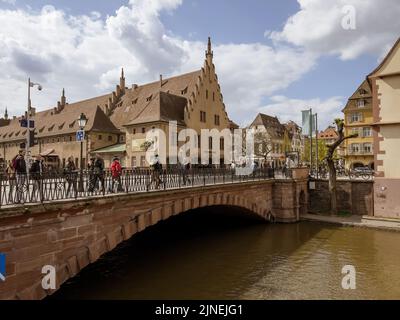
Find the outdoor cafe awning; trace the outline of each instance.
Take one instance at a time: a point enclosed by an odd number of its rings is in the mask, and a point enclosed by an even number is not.
[[[115,145],[114,145],[102,148],[91,152],[93,154],[97,153],[102,154],[118,154],[125,153],[126,151],[126,144],[117,144]]]
[[[50,156],[57,156],[57,154],[53,153],[56,151],[53,149],[48,149],[44,151],[39,154],[43,157]]]

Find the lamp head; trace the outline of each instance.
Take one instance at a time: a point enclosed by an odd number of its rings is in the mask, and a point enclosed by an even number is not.
[[[78,124],[80,128],[84,128],[86,125],[88,120],[85,115],[84,113],[81,113],[80,117],[78,119]]]

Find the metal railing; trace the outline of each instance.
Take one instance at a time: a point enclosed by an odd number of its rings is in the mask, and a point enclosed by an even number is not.
[[[108,171],[97,173],[84,170],[82,178],[79,171],[63,173],[30,174],[29,178],[24,174],[17,174],[12,176],[0,175],[0,207],[15,206],[22,206],[26,204],[34,204],[71,199],[78,199],[95,197],[114,194],[127,194],[163,190],[169,190],[223,184],[265,180],[276,178],[291,178],[291,174],[268,168],[255,169],[251,175],[237,175],[235,170],[220,168],[202,168],[200,169],[170,169],[166,170],[138,169],[123,170],[121,176],[115,177]]]

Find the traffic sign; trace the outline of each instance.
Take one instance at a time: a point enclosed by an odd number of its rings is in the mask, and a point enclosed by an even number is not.
[[[5,281],[6,273],[6,257],[4,253],[0,253],[0,279],[1,281]]]
[[[78,132],[77,130],[76,137],[76,141],[80,142],[84,141],[85,137],[85,131],[83,130],[79,130]]]
[[[21,127],[26,128],[28,127],[28,121],[27,119],[24,119],[20,120],[20,123]],[[34,120],[29,120],[29,128],[34,128],[35,124]]]

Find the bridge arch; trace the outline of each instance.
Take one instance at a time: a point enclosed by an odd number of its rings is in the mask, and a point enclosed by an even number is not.
[[[47,204],[25,208],[13,209],[8,212],[2,212],[2,220],[4,227],[0,227],[0,246],[3,238],[13,251],[6,252],[8,267],[6,288],[0,292],[0,299],[41,299],[55,291],[45,291],[41,285],[42,276],[41,272],[43,265],[52,265],[56,267],[57,275],[57,289],[70,278],[78,274],[80,270],[99,259],[101,255],[113,250],[120,243],[131,238],[135,234],[162,221],[191,210],[209,207],[224,206],[242,208],[266,221],[274,215],[277,221],[293,222],[298,220],[300,189],[307,193],[307,181],[281,180],[220,185],[133,194],[123,194],[105,197]],[[3,218],[9,214],[10,218]]]

